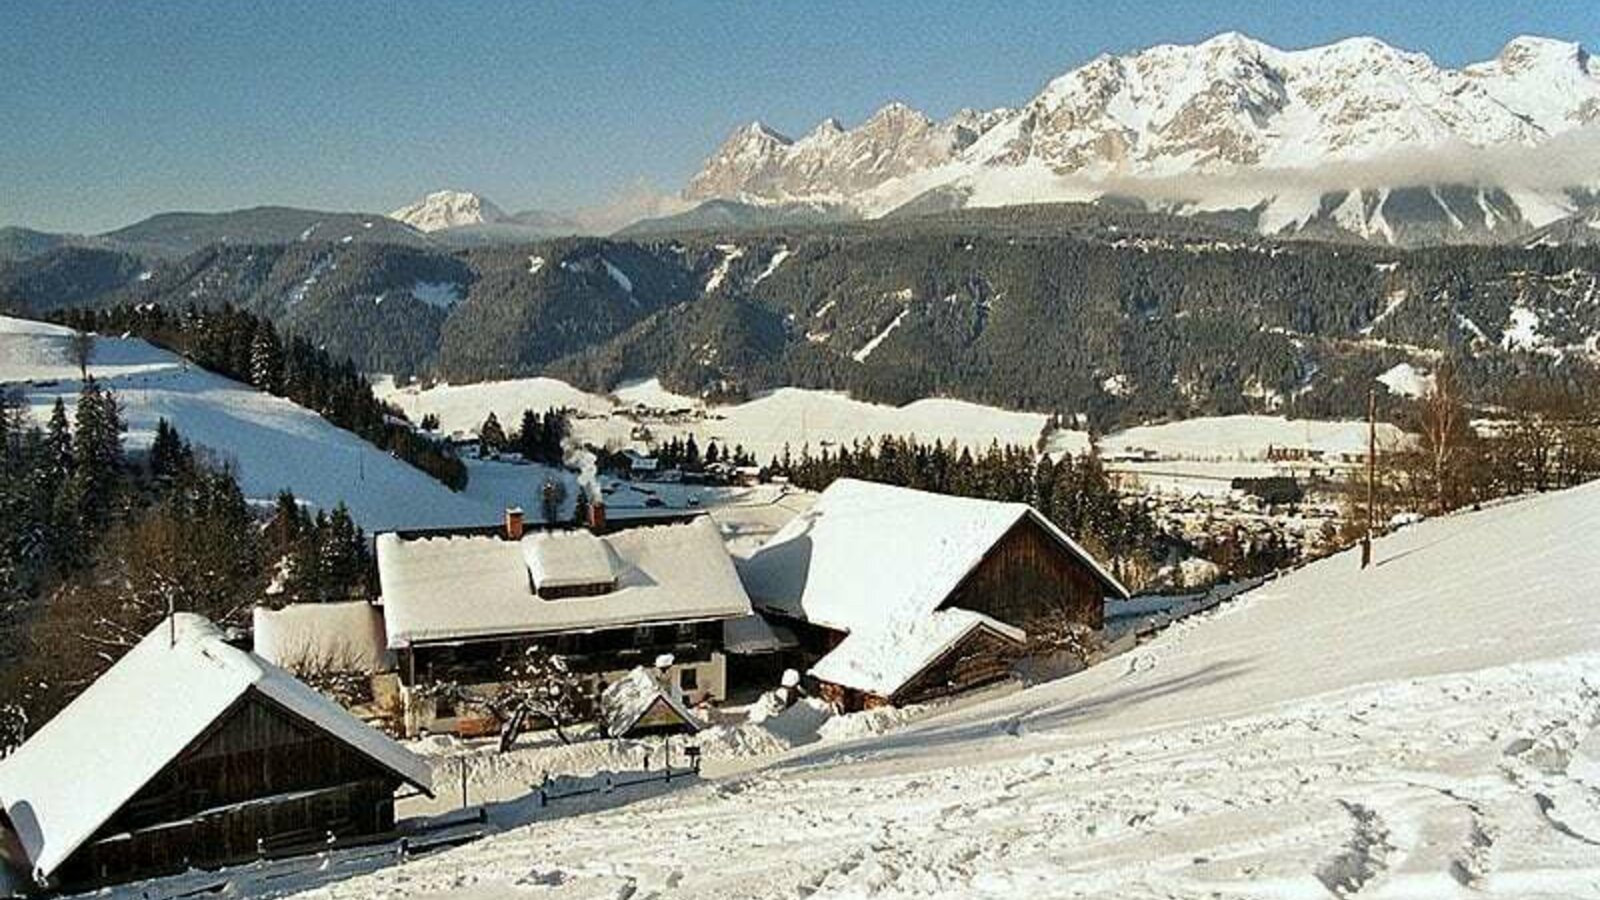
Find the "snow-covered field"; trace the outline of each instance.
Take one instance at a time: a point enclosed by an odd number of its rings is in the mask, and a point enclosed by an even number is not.
[[[1167,630],[1148,644],[1072,677],[927,718],[886,734],[801,747],[743,775],[674,781],[671,788],[614,794],[590,806],[552,807],[529,823],[463,847],[329,884],[325,876],[297,883],[319,897],[918,897],[1297,898],[1600,897],[1600,607],[1589,584],[1600,563],[1600,484],[1425,522],[1379,539],[1374,567],[1362,572],[1350,552],[1330,557]],[[233,892],[245,896],[290,892],[291,881]]]
[[[712,439],[727,446],[742,445],[763,462],[781,454],[786,444],[796,456],[806,444],[814,451],[881,435],[915,435],[929,443],[936,439],[982,449],[992,442],[1033,446],[1045,432],[1048,418],[1042,414],[1010,411],[957,400],[923,399],[898,408],[859,401],[838,392],[782,387],[743,404],[715,406],[664,390],[656,379],[620,387],[612,398],[589,394],[550,378],[531,378],[463,385],[442,385],[424,390],[381,381],[376,386],[380,396],[398,405],[417,421],[426,413],[438,414],[443,431],[475,431],[491,410],[505,425],[517,422],[523,410],[565,405],[583,413],[573,423],[578,438],[595,445],[627,446],[635,424],[645,424],[656,441],[693,434],[702,446]],[[686,411],[680,415],[658,415],[664,411]]]
[[[1276,416],[1237,415],[1222,417],[1205,417],[1157,425],[1135,427],[1110,434],[1101,441],[1103,453],[1122,453],[1140,450],[1151,450],[1166,458],[1227,461],[1266,459],[1269,447],[1307,449],[1335,455],[1365,453],[1368,439],[1368,425],[1361,421],[1339,421],[1293,420]],[[1403,437],[1403,432],[1388,423],[1379,423],[1378,433],[1379,449],[1395,446]]]
[[[134,449],[149,446],[159,418],[169,419],[187,439],[233,465],[247,496],[265,499],[288,487],[300,498],[325,509],[345,501],[360,524],[369,529],[430,525],[478,524],[496,519],[500,511],[470,496],[455,494],[428,476],[297,405],[190,365],[175,355],[137,339],[103,337],[97,341],[91,374],[115,391],[128,426],[126,445]],[[35,415],[43,422],[58,396],[75,406],[80,376],[66,349],[68,328],[0,316],[0,382],[21,384]]]

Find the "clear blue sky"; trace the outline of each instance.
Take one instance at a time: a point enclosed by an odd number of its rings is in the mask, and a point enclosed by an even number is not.
[[[1600,44],[1600,9],[1593,0],[1530,3],[1336,0],[1332,2],[982,2],[861,3],[749,2],[389,3],[6,0],[0,32],[0,222],[58,230],[102,231],[162,210],[231,208],[265,203],[385,211],[439,186],[478,190],[508,209],[581,206],[641,180],[675,191],[732,127],[756,117],[795,134],[832,114],[850,126],[892,98],[941,116],[958,108],[1020,104],[1051,78],[1103,51],[1122,52],[1161,42],[1192,42],[1225,30],[1238,30],[1283,47],[1306,46],[1369,33],[1452,66],[1492,56],[1511,36],[1525,32]]]

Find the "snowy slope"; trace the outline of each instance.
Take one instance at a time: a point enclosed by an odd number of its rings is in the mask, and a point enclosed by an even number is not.
[[[532,823],[466,847],[317,890],[314,896],[606,898],[636,896],[1295,898],[1600,898],[1600,611],[1589,585],[1600,560],[1600,484],[1416,525],[1377,542],[1377,566],[1363,573],[1349,552],[1311,565],[1077,676],[921,721],[898,733],[802,750],[745,776],[690,784],[654,798],[616,797],[591,814],[531,810]]]
[[[187,364],[183,359],[136,339],[103,338],[98,341],[91,373],[115,391],[128,425],[126,447],[148,447],[159,419],[168,418],[184,437],[234,465],[247,496],[265,499],[288,487],[300,498],[326,509],[343,500],[366,529],[494,522],[502,510],[499,504],[453,493],[430,477],[295,404]],[[78,371],[66,355],[67,328],[0,316],[0,382],[34,382],[23,389],[41,422],[58,396],[73,405],[78,391]]]

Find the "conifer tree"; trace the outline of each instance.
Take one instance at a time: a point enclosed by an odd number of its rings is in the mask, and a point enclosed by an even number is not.
[[[505,448],[507,441],[503,428],[495,414],[491,411],[481,426],[479,432],[479,439],[483,451],[490,454],[499,452]]]

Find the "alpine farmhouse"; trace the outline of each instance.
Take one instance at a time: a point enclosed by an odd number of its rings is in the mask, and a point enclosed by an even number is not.
[[[665,677],[688,704],[724,700],[727,688],[723,625],[752,615],[750,604],[715,524],[705,515],[629,528],[605,520],[604,507],[596,503],[588,528],[524,530],[520,512],[509,511],[504,528],[491,533],[414,535],[386,533],[377,537],[376,546],[387,645],[396,655],[406,732],[489,733],[499,726],[482,703],[457,703],[429,688],[452,684],[469,697],[490,699],[529,648],[563,658],[582,692],[594,698],[635,668],[671,656]]]
[[[1008,677],[1013,662],[1031,651],[1028,635],[1100,630],[1106,597],[1126,598],[1129,592],[1106,568],[1040,513],[1025,504],[963,498],[843,478],[826,488],[811,509],[795,518],[738,567],[756,610],[778,631],[795,635],[802,657],[825,697],[846,709],[925,701]]]

